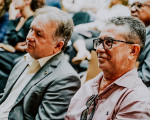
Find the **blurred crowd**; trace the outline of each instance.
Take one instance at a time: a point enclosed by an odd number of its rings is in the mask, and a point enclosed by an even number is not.
[[[93,39],[98,37],[102,28],[105,24],[106,20],[112,17],[123,16],[130,16],[132,15],[138,17],[143,21],[148,29],[149,23],[149,14],[143,13],[142,14],[146,15],[140,15],[141,13],[137,12],[137,8],[134,9],[131,5],[135,0],[76,0],[46,0],[44,4],[44,0],[40,0],[38,3],[34,4],[34,0],[30,6],[31,7],[26,7],[26,5],[23,5],[16,0],[1,0],[0,3],[0,51],[1,49],[0,55],[0,59],[1,59],[0,63],[1,67],[0,72],[0,92],[4,91],[3,90],[9,75],[13,67],[21,58],[26,52],[25,50],[26,44],[25,39],[26,41],[26,36],[29,30],[30,25],[33,19],[34,12],[37,8],[41,7],[45,4],[49,6],[53,6],[61,9],[66,12],[72,17],[74,24],[74,31],[72,35],[71,39],[65,52],[66,58],[74,68],[81,76],[79,77],[86,76],[86,70],[88,69],[89,61],[91,57],[91,50],[93,50]],[[146,72],[142,65],[140,65],[139,70],[139,74],[141,78],[144,78],[144,82],[149,83],[150,76],[148,71]],[[140,56],[139,59],[140,64],[144,64],[140,62],[142,58]],[[149,71],[149,63],[147,63],[146,65]]]

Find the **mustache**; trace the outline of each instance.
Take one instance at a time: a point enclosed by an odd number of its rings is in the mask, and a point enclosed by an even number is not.
[[[107,59],[109,60],[110,58],[111,57],[105,54],[97,53],[97,58],[100,59],[98,58]]]
[[[26,39],[26,44],[27,46],[31,46],[34,47],[34,45],[35,47],[34,42],[27,40]]]

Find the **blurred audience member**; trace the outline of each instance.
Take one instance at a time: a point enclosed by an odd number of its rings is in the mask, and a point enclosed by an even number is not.
[[[103,26],[104,24],[105,26],[105,22],[108,18],[120,16],[129,16],[131,15],[130,10],[127,6],[128,4],[128,0],[111,0],[107,7],[103,8],[99,8],[99,10],[97,12],[95,21],[87,24],[82,24],[75,27],[75,31],[79,32],[80,31],[96,30],[99,29],[97,30],[101,30]]]
[[[9,20],[8,29],[6,35],[5,35],[3,43],[0,43],[0,47],[3,48],[0,52],[0,89],[0,93],[4,91],[3,90],[4,88],[10,72],[11,71],[14,64],[13,63],[14,59],[25,54],[26,42],[25,43],[26,36],[29,30],[30,25],[33,19],[33,15],[35,10],[38,8],[43,6],[45,2],[44,0],[37,0],[39,1],[33,0],[13,0],[13,1],[10,6],[9,11]],[[21,17],[16,19],[16,17],[18,14],[19,12],[21,16]]]
[[[100,31],[106,20],[106,19],[116,16],[130,16],[130,12],[129,8],[124,5],[127,5],[128,4],[128,0],[111,0],[110,4],[109,5],[110,8],[106,9],[100,9],[98,13],[97,12],[97,16],[96,21],[90,23],[82,24],[81,24],[77,26],[75,26],[75,32],[76,32],[82,35],[82,34],[86,34],[87,37],[88,35],[91,39],[93,37],[93,32],[95,34],[95,29]],[[84,37],[83,38],[79,37],[81,38],[79,39],[74,40],[73,45],[77,52],[76,56],[73,58],[73,62],[80,61],[81,61],[87,58],[88,60],[90,55],[90,54],[89,50],[85,45],[89,44],[85,42],[90,42],[88,41],[90,40],[86,41]],[[100,34],[98,34],[97,35],[97,31],[95,36],[94,34],[94,37],[98,37],[96,36]],[[91,47],[88,47],[89,48],[92,48],[92,45],[91,43]],[[78,38],[77,36],[76,38]],[[125,14],[122,14],[123,13]],[[80,47],[81,46],[83,47]]]
[[[99,8],[102,8],[104,5],[105,7],[107,2],[104,0],[62,0],[62,3],[64,10],[68,12],[73,17],[74,25],[77,25],[90,22],[94,20],[95,19],[95,15]]]
[[[51,7],[47,6],[39,9],[35,12],[35,17],[31,25],[30,30],[28,34],[26,39],[27,45],[26,51],[29,52],[24,57],[13,69],[8,80],[8,83],[4,92],[3,96],[0,100],[0,120],[8,120],[6,119],[15,120],[63,120],[66,114],[69,104],[70,100],[75,93],[80,87],[80,81],[78,75],[68,62],[65,60],[63,52],[64,51],[71,36],[73,29],[73,22],[70,16],[61,10],[55,7]]]
[[[104,0],[62,0],[62,4],[65,10],[70,13],[76,13],[82,11],[87,11],[87,12],[92,14],[93,12],[94,14],[100,9],[98,8],[103,8],[107,6],[108,5],[108,1]]]
[[[5,34],[7,30],[8,26],[9,16],[8,12],[9,6],[11,2],[11,0],[0,0],[0,42],[3,42]]]
[[[106,25],[101,31],[100,37],[94,40],[94,47],[97,53],[99,63],[99,67],[104,71],[102,72],[94,78],[83,85],[72,98],[69,107],[65,120],[114,120],[150,120],[150,92],[138,76],[137,70],[135,66],[136,61],[140,53],[143,48],[146,37],[146,32],[144,24],[140,20],[133,17],[119,17],[115,18],[112,18],[106,22]]]
[[[46,0],[46,5],[49,6],[57,7],[57,8],[61,9],[61,0]]]
[[[143,21],[146,27],[146,38],[145,47],[143,51],[139,57],[138,59],[139,63],[138,70],[139,76],[150,90],[150,0],[134,0],[134,1],[131,5],[131,12],[132,16],[137,17]]]

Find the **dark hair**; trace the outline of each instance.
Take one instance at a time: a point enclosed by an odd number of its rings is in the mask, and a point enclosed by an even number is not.
[[[5,13],[6,12],[9,10],[9,5],[10,7],[11,0],[4,0],[3,4],[2,5],[2,9],[0,11],[0,19]]]
[[[129,31],[125,31],[123,35],[126,39],[126,41],[131,42],[133,42],[140,45],[141,51],[140,49],[140,53],[144,48],[145,43],[146,39],[146,29],[144,24],[140,19],[133,17],[114,17],[112,18],[107,21],[107,25],[111,24],[115,24],[117,26],[121,26],[125,25],[129,26]]]
[[[12,0],[4,0],[5,4],[5,10],[8,11],[9,10],[10,2],[11,4]]]
[[[31,9],[34,11],[39,8],[43,7],[45,4],[45,0],[32,0],[31,5]]]

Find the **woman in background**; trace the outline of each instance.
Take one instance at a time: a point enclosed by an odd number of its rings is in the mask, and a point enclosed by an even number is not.
[[[8,12],[9,6],[11,2],[11,0],[0,0],[0,42],[3,42],[4,37],[8,27],[9,16]]]
[[[30,28],[30,25],[33,19],[33,15],[35,10],[45,5],[45,0],[13,0],[10,6],[9,11],[9,25],[8,23],[9,28],[7,31],[6,36],[5,34],[4,42],[0,44],[0,47],[4,49],[0,51],[0,67],[0,93],[2,93],[6,83],[9,75],[14,65],[14,60],[20,56],[24,55],[25,53],[26,41],[25,43],[26,37]],[[21,17],[17,18],[19,14],[19,16]],[[14,47],[11,47],[12,46]]]

